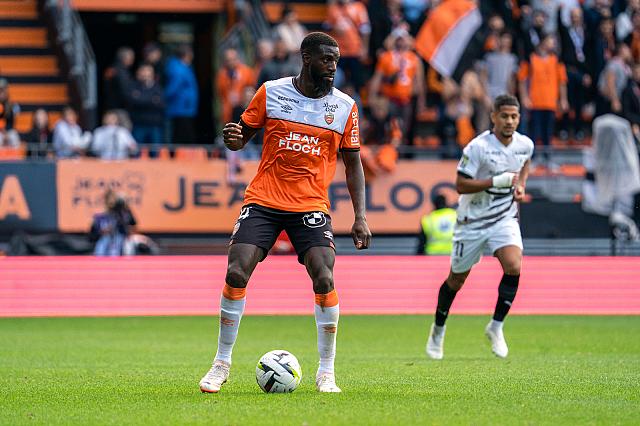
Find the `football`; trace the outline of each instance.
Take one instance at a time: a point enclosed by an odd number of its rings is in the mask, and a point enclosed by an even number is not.
[[[256,379],[258,384],[263,391],[267,393],[289,393],[294,391],[300,383],[302,377],[302,373],[300,365],[296,357],[286,350],[273,350],[263,355],[258,362],[256,368]]]

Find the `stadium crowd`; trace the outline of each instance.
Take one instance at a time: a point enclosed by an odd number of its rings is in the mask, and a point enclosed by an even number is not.
[[[420,30],[440,1],[434,0],[330,0],[322,29],[337,38],[342,55],[334,85],[356,99],[362,112],[361,132],[368,147],[362,154],[369,175],[393,171],[397,158],[417,152],[403,147],[435,149],[445,158],[457,158],[462,147],[477,133],[489,128],[488,113],[493,99],[502,92],[518,95],[524,110],[520,129],[543,146],[585,144],[589,141],[591,120],[609,112],[629,119],[636,137],[640,136],[640,0],[557,0],[477,1],[484,22],[470,42],[453,76],[442,76],[415,51]],[[173,55],[166,59],[160,46],[152,42],[144,47],[138,60],[132,48],[120,47],[113,64],[103,76],[105,98],[102,125],[91,133],[80,128],[75,110],[67,108],[50,133],[46,110],[35,112],[32,130],[20,137],[30,145],[33,156],[52,151],[57,158],[90,154],[105,159],[121,159],[140,155],[140,146],[150,146],[149,156],[161,155],[158,147],[164,143],[213,143],[199,139],[195,127],[200,91],[191,64],[195,55],[189,45],[178,46]],[[237,119],[257,89],[264,81],[298,73],[300,64],[299,43],[308,31],[299,21],[294,8],[285,5],[279,24],[273,26],[271,36],[258,41],[251,52],[232,47],[220,52],[221,64],[215,76],[214,101],[220,103],[217,125]],[[7,82],[0,80],[2,144],[15,146],[17,138],[12,129],[12,116],[20,110],[9,102],[6,90]],[[242,157],[255,159],[259,153],[259,141]],[[226,155],[219,144],[213,155]]]

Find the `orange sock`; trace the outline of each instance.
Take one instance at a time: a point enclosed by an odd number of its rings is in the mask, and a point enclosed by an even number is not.
[[[330,292],[326,294],[315,294],[315,303],[319,306],[323,308],[328,307],[332,307],[338,305],[338,298],[337,293],[335,289]]]
[[[246,288],[236,288],[229,286],[226,282],[222,292],[223,297],[230,300],[240,300],[245,298],[246,292]]]

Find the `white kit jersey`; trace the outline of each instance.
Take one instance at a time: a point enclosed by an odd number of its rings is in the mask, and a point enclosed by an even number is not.
[[[458,165],[458,173],[473,179],[488,179],[506,172],[520,172],[526,161],[532,158],[534,145],[531,139],[524,135],[514,132],[512,140],[508,146],[503,145],[492,132],[486,131],[475,138],[464,148],[463,155]],[[458,216],[458,226],[463,225],[470,230],[476,230],[485,229],[505,218],[509,217],[513,218],[517,217],[517,207],[513,195],[513,188],[490,188],[482,192],[470,194],[462,194],[459,199]]]

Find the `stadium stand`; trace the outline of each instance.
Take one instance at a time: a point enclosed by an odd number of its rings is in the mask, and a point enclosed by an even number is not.
[[[31,129],[33,112],[39,108],[43,108],[49,112],[51,126],[60,118],[62,107],[69,102],[68,86],[62,75],[57,57],[51,44],[49,34],[35,0],[10,0],[0,2],[0,75],[9,81],[9,94],[11,101],[20,105],[20,111],[14,124],[16,130],[23,135]]]

